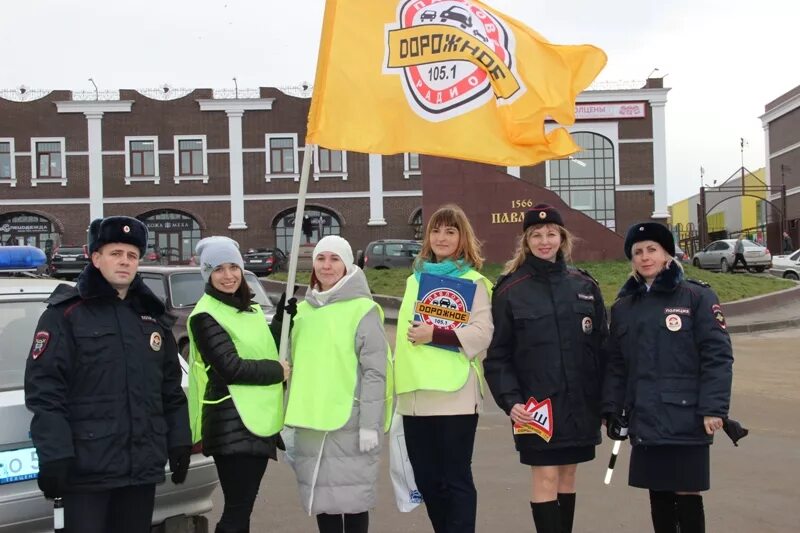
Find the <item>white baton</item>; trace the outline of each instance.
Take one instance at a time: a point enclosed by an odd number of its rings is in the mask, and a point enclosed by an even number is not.
[[[605,485],[609,485],[611,480],[616,461],[621,446],[622,440],[616,440],[613,447],[611,456],[609,462],[608,468],[605,476],[604,483]]]

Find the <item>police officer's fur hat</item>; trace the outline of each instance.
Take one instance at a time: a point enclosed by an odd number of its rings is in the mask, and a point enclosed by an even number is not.
[[[632,247],[635,243],[643,241],[654,241],[661,245],[670,256],[675,256],[675,242],[672,234],[667,227],[662,224],[655,222],[636,223],[628,229],[623,249],[628,259],[632,259]]]
[[[564,227],[563,219],[558,211],[552,206],[543,203],[536,205],[525,213],[523,224],[523,231],[527,230],[529,226],[540,224],[555,224]]]
[[[111,243],[123,243],[130,244],[139,248],[140,255],[144,254],[147,245],[148,237],[148,231],[146,226],[139,220],[131,217],[123,216],[113,216],[109,217],[96,219],[92,221],[89,228],[88,241],[88,248],[90,254],[100,249],[103,245]]]

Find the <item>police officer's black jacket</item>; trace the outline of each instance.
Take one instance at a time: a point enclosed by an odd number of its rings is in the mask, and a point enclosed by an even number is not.
[[[494,332],[484,365],[486,380],[497,403],[507,414],[516,403],[524,404],[532,397],[541,402],[549,398],[552,403],[553,435],[549,443],[535,435],[517,435],[515,439],[517,449],[549,449],[594,445],[600,443],[600,389],[602,381],[602,362],[599,357],[601,345],[607,333],[606,314],[601,292],[593,279],[585,273],[566,266],[561,257],[554,264],[528,254],[524,263],[519,269],[500,281],[494,292],[492,304]]]
[[[634,445],[690,445],[711,443],[712,439],[704,431],[703,416],[727,417],[732,377],[732,349],[724,318],[715,293],[704,283],[685,280],[679,267],[674,262],[656,277],[649,291],[643,281],[631,277],[622,288],[611,310],[610,337],[604,349],[608,362],[603,392],[603,413],[620,413],[624,409],[629,421],[629,435]]]
[[[255,435],[246,428],[232,400],[217,401],[230,395],[228,384],[272,385],[283,381],[283,367],[275,360],[253,360],[240,358],[231,337],[219,323],[208,313],[199,313],[191,318],[189,326],[198,349],[205,363],[210,366],[204,399],[212,402],[203,405],[202,428],[203,454],[208,455],[230,455],[237,454],[277,458],[276,452],[279,436],[261,437]],[[224,294],[207,283],[205,291],[212,297],[243,312],[248,312],[250,302],[240,302],[238,295]],[[272,329],[273,337],[280,335],[280,323],[276,314]]]
[[[164,480],[169,449],[191,445],[186,396],[181,388],[181,372],[176,344],[170,329],[174,319],[165,313],[164,305],[144,284],[137,274],[124,301],[95,267],[89,264],[83,271],[76,286],[59,285],[47,301],[48,306],[39,321],[37,333],[46,332],[48,339],[44,347],[35,343],[26,365],[25,382],[26,406],[33,412],[31,435],[41,463],[72,458],[73,463],[68,482],[70,491],[93,491],[125,486],[157,483]]]

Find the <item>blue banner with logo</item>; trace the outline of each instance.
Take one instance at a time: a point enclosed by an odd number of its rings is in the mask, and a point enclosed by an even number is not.
[[[474,282],[460,278],[422,273],[420,277],[419,287],[415,309],[415,320],[436,327],[448,330],[456,330],[466,325],[470,317],[476,286]],[[458,352],[458,347],[441,345],[431,343],[431,346]]]

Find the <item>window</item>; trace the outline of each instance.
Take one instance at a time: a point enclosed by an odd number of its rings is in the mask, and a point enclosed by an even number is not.
[[[407,179],[411,176],[417,176],[421,175],[420,163],[419,154],[415,153],[404,153],[404,178]]]
[[[549,188],[555,192],[571,207],[581,211],[610,229],[615,230],[615,167],[613,146],[609,138],[590,132],[577,132],[572,135],[575,141],[584,150],[567,159],[549,161]]]
[[[311,236],[307,242],[313,244],[319,241],[323,236],[330,235],[340,235],[341,229],[341,225],[337,216],[332,212],[321,208],[309,207],[304,211],[304,216],[308,216],[311,226]],[[295,211],[294,209],[278,217],[275,225],[276,237],[276,246],[283,250],[291,250]],[[305,238],[301,237],[301,242],[305,242]]]
[[[153,253],[154,259],[163,264],[189,264],[201,235],[199,223],[191,216],[182,212],[170,210],[157,210],[138,217],[148,228],[148,250],[146,255]]]
[[[160,180],[159,176],[158,161],[158,136],[144,136],[130,137],[125,137],[126,147],[126,173],[125,182],[127,186],[133,181],[151,181],[158,184]]]
[[[317,180],[321,177],[340,177],[345,181],[347,177],[346,153],[343,151],[329,149],[321,147],[317,147],[314,154],[315,160],[315,168],[314,179]]]
[[[0,138],[0,183],[8,183],[13,187],[17,186],[16,185],[14,150],[14,138]]]
[[[283,133],[273,133],[271,134],[265,134],[266,154],[266,170],[265,181],[269,182],[274,178],[291,178],[299,181],[298,149],[297,134]]]
[[[36,150],[38,165],[37,178],[62,178],[61,144],[57,142],[41,142],[36,144]]]
[[[32,153],[33,157],[31,158],[32,168],[32,174],[31,185],[36,187],[38,183],[59,183],[63,186],[66,186],[66,179],[65,138],[31,138]]]
[[[202,180],[204,184],[208,182],[207,167],[208,169],[207,160],[206,135],[175,135],[174,140],[175,166],[175,183],[185,180]]]

